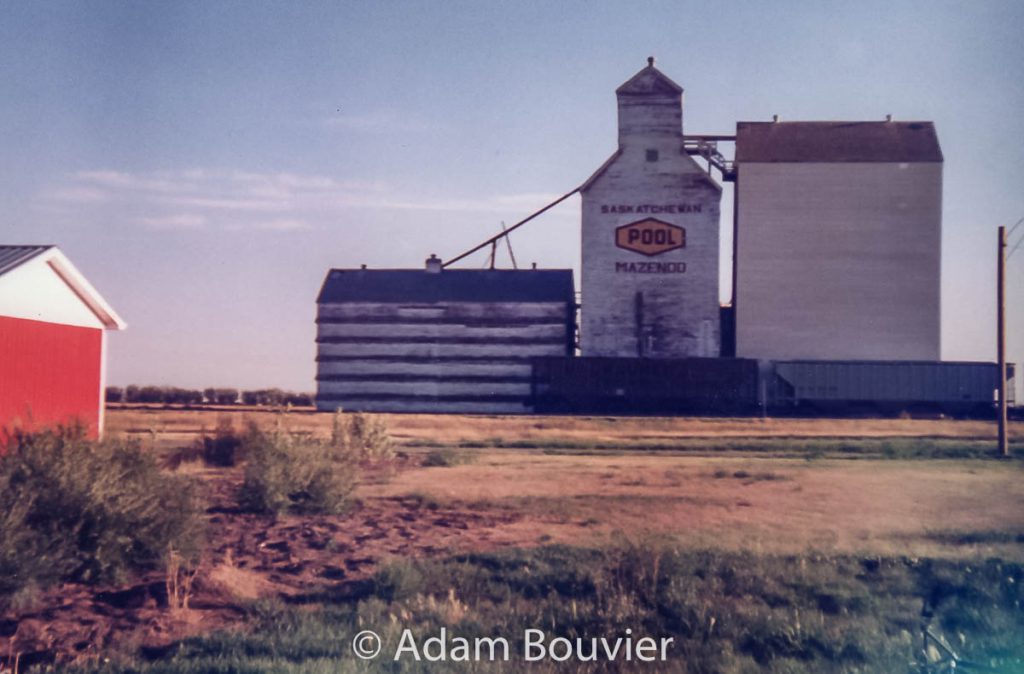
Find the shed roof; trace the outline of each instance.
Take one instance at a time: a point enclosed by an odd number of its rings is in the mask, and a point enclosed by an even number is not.
[[[53,247],[50,245],[0,245],[0,276],[17,267],[31,259],[37,255]]]
[[[434,273],[416,269],[382,270],[358,269],[333,269],[328,272],[318,298],[318,303],[373,302],[385,303],[488,302],[574,302],[573,270],[479,270],[447,269]]]
[[[827,163],[834,162],[942,162],[943,158],[933,122],[901,122],[884,121],[876,122],[737,122],[736,163],[759,162]]]

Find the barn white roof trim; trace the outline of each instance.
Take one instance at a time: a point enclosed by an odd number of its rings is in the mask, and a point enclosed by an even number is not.
[[[80,320],[66,319],[67,311],[53,305],[53,284],[47,277],[55,275],[63,287],[70,291],[104,329],[111,330],[123,330],[127,325],[110,305],[62,252],[55,246],[0,246],[0,259],[5,263],[0,266],[0,315],[8,315],[36,320],[77,324]]]

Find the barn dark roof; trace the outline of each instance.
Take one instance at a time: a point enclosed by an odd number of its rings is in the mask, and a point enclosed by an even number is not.
[[[31,259],[37,255],[53,247],[50,245],[0,245],[0,275],[1,275],[17,267]]]
[[[574,302],[573,270],[478,270],[448,269],[435,273],[411,269],[389,270],[351,269],[332,269],[327,275],[318,297],[318,303],[372,302],[389,303],[417,302],[422,303],[447,302]]]
[[[943,158],[933,122],[892,122],[737,122],[736,163],[755,162],[942,162]]]

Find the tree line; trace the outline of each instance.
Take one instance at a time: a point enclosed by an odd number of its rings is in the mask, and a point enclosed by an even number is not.
[[[146,386],[130,385],[126,387],[110,386],[106,388],[105,400],[109,403],[153,403],[195,405],[209,404],[224,405],[242,404],[246,405],[291,406],[312,406],[314,402],[314,395],[310,393],[299,393],[276,388],[252,390],[240,390],[236,388],[221,388],[189,389],[167,386]]]

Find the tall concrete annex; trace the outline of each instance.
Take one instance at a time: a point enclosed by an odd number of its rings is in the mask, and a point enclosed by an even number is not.
[[[720,339],[718,284],[719,210],[721,188],[685,150],[683,134],[683,89],[656,68],[651,58],[648,66],[618,88],[618,150],[582,186],[581,355],[585,357],[637,357],[656,358],[719,357]]]
[[[739,122],[736,140],[737,207],[736,211],[735,274],[736,356],[745,358],[845,360],[938,360],[940,356],[940,287],[942,155],[932,122]]]

